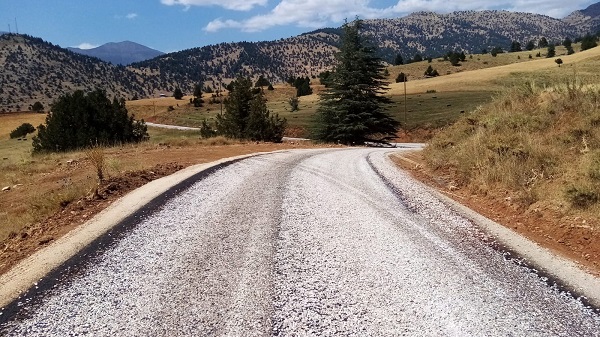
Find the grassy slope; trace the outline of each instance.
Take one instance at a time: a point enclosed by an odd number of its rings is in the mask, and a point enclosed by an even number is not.
[[[552,59],[533,62],[525,69],[520,64],[479,71],[470,78],[487,78],[494,72],[495,83],[514,86],[495,98],[493,102],[481,107],[434,137],[424,153],[430,168],[448,174],[455,185],[468,189],[473,193],[500,199],[508,196],[515,206],[525,212],[541,209],[554,212],[560,217],[576,216],[588,220],[586,226],[600,227],[596,220],[600,210],[600,90],[600,76],[596,70],[600,65],[600,47],[563,58],[566,64],[559,69]]]

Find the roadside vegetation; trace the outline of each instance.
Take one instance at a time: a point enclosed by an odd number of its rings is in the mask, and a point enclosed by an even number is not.
[[[528,82],[514,87],[499,95],[490,103],[467,114],[456,123],[436,135],[424,151],[425,160],[432,169],[450,176],[455,188],[465,188],[477,195],[506,193],[523,210],[537,207],[541,204],[551,205],[564,215],[570,212],[592,216],[600,213],[600,89],[595,85],[583,83],[578,77],[572,77],[550,87],[539,86],[534,82]]]
[[[139,121],[134,120],[134,116],[129,115],[125,105],[125,101],[114,98],[112,102],[107,98],[105,92],[98,90],[88,93],[78,90],[73,93],[62,96],[53,104],[52,113],[47,115],[45,123],[38,127],[38,134],[33,139],[33,152],[59,152],[85,148],[92,146],[108,146],[143,141],[148,139],[147,128],[143,120]]]

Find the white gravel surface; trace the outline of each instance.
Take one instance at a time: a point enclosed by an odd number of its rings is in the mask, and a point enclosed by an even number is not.
[[[158,211],[140,221],[139,225],[110,248],[87,263],[85,268],[34,299],[23,299],[20,311],[15,317],[1,317],[0,336],[354,336],[600,336],[600,319],[597,314],[541,277],[485,244],[485,235],[464,218],[449,210],[423,187],[395,168],[385,155],[390,149],[349,149],[292,151],[254,157],[228,166],[209,176],[169,201]]]

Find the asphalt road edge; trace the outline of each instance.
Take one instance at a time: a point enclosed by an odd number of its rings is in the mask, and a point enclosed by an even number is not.
[[[419,182],[430,190],[433,195],[453,210],[474,223],[487,233],[493,236],[499,243],[525,260],[530,267],[536,268],[546,275],[552,277],[569,290],[585,297],[584,301],[600,309],[600,278],[588,272],[579,264],[567,258],[560,256],[506,227],[484,216],[452,199],[436,189]]]

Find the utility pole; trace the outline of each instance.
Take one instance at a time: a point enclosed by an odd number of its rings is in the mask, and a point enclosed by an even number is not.
[[[220,106],[220,110],[221,116],[223,113],[223,99],[221,91],[222,83],[220,79],[219,80],[219,92],[217,96],[219,96]]]
[[[404,119],[405,125],[406,127],[407,117],[407,87],[406,83],[408,80],[408,75],[405,75],[404,78]]]
[[[15,16],[15,25],[16,33],[19,34],[18,25],[17,24],[17,20]]]

